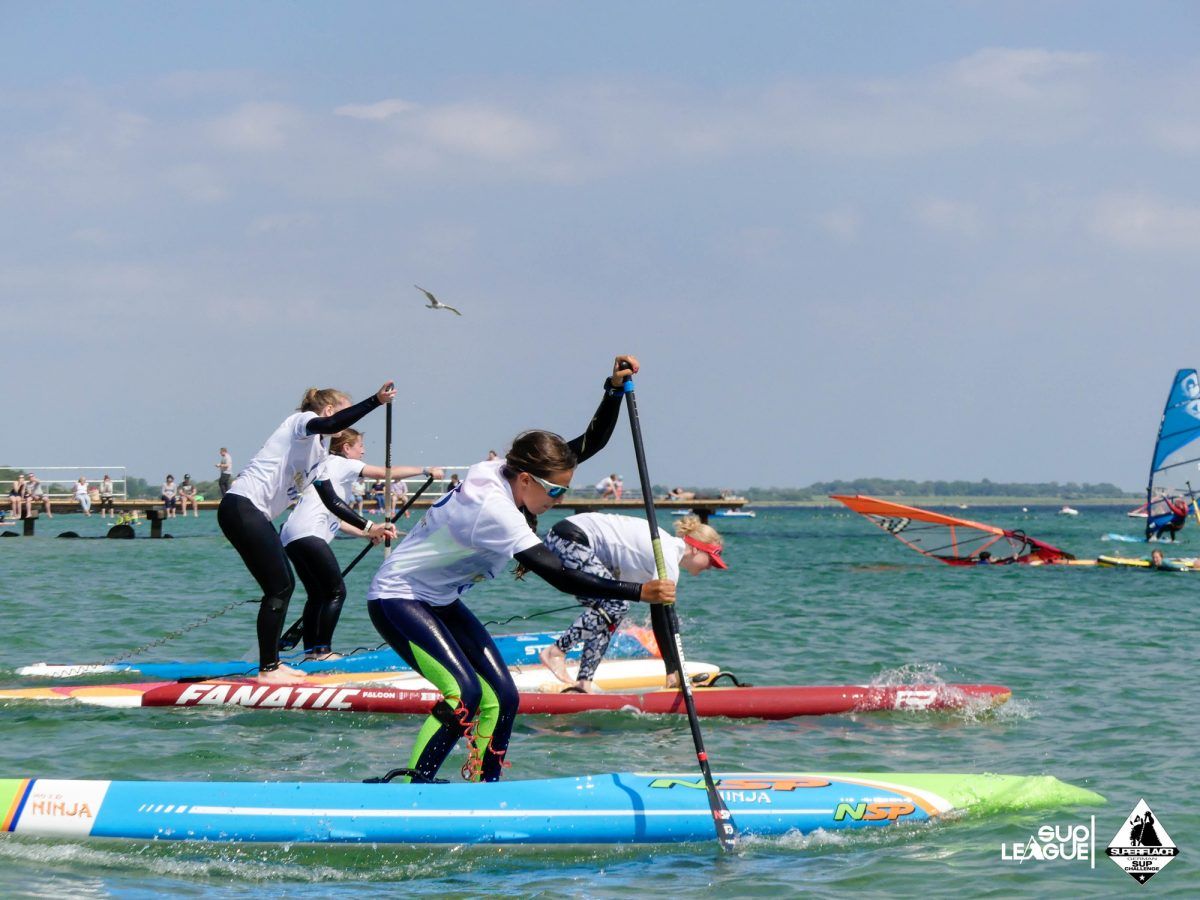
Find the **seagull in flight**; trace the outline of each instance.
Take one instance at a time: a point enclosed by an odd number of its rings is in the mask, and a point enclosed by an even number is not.
[[[460,316],[462,315],[460,311],[453,307],[445,304],[438,300],[432,293],[418,285],[414,285],[416,289],[422,292],[428,299],[428,303],[425,308],[436,309],[443,309],[451,311]]]

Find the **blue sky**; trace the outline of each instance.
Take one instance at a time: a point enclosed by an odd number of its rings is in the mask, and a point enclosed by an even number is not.
[[[1199,362],[1191,337],[1200,242],[1199,10],[1187,3],[1049,3],[150,3],[0,4],[0,305],[10,426],[0,431],[0,463],[27,466],[125,464],[134,475],[207,474],[222,443],[243,463],[311,384],[340,386],[359,396],[391,377],[401,384],[396,453],[403,462],[469,464],[529,426],[575,434],[587,419],[612,354],[634,351],[645,365],[638,392],[653,477],[660,482],[722,486],[789,485],[854,476],[1103,481],[1139,487],[1173,370]],[[613,470],[636,478],[624,425],[608,451],[579,472],[581,483]],[[462,318],[423,309],[416,282],[465,312]],[[371,457],[382,456],[383,416],[365,421]]]

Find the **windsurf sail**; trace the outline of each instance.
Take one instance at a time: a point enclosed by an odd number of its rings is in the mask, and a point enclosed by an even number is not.
[[[995,526],[919,508],[861,495],[830,495],[912,549],[926,556],[951,565],[967,565],[1016,563],[1033,564],[1065,562],[1075,559],[1072,555],[1058,548],[1028,536],[1018,530],[1007,530]]]
[[[1200,462],[1200,410],[1200,380],[1195,369],[1181,369],[1176,372],[1163,412],[1155,444],[1146,492],[1146,539],[1155,539],[1167,535],[1173,537],[1186,523],[1189,507],[1196,509],[1195,499],[1189,483],[1194,464]]]

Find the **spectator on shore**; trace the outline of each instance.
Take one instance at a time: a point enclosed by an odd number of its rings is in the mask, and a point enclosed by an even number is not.
[[[89,486],[86,477],[80,475],[74,487],[74,499],[80,504],[81,510],[89,518],[92,514],[90,510],[91,506],[91,502]]]
[[[450,478],[446,490],[447,493],[457,488],[460,483],[460,477],[455,473],[450,475]]]
[[[392,490],[393,498],[393,513],[402,506],[408,494],[407,485],[404,480],[398,479],[393,482]],[[411,518],[411,508],[404,513],[406,519]]]
[[[194,517],[198,517],[198,509],[196,498],[197,493],[195,484],[190,480],[190,474],[185,474],[183,480],[178,487],[178,497],[180,501],[182,509],[182,516],[186,517],[190,501]]]
[[[28,476],[28,482],[27,486],[28,498],[26,502],[25,515],[29,516],[34,505],[41,506],[41,511],[46,514],[48,518],[53,518],[51,503],[49,496],[45,493],[41,483],[34,473],[30,472]]]
[[[352,508],[361,516],[364,511],[365,498],[367,487],[365,479],[360,475],[353,484],[351,489],[352,497]]]
[[[177,487],[174,481],[173,475],[168,474],[161,488],[161,499],[163,502],[163,508],[167,518],[172,518],[176,517],[177,500],[176,501]]]
[[[372,482],[370,489],[371,498],[375,504],[376,511],[383,512],[385,508],[384,490],[385,484],[383,480],[377,480]]]
[[[99,493],[100,513],[102,518],[107,518],[110,513],[115,520],[116,515],[113,503],[114,495],[113,483],[111,478],[108,474],[104,474],[99,489]]]
[[[488,451],[487,461],[492,461],[497,460],[498,456],[497,452],[493,449]]]
[[[595,489],[600,499],[610,499],[617,500],[621,499],[621,493],[623,489],[623,485],[619,477],[616,473],[612,473],[604,478],[595,485]]]
[[[25,516],[27,485],[25,473],[20,473],[15,481],[11,485],[9,494],[12,517],[19,519]]]
[[[222,497],[227,493],[232,481],[231,475],[232,465],[232,459],[226,447],[221,447],[219,453],[219,462],[215,465],[218,469],[220,473],[218,481],[218,486]]]

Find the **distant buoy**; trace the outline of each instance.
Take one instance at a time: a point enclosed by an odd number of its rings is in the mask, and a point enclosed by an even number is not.
[[[80,535],[73,531],[69,531],[58,534],[57,538],[75,539],[80,537]]]
[[[108,531],[106,537],[110,539],[133,539],[135,536],[135,532],[132,526],[127,524],[119,524],[111,527]]]

